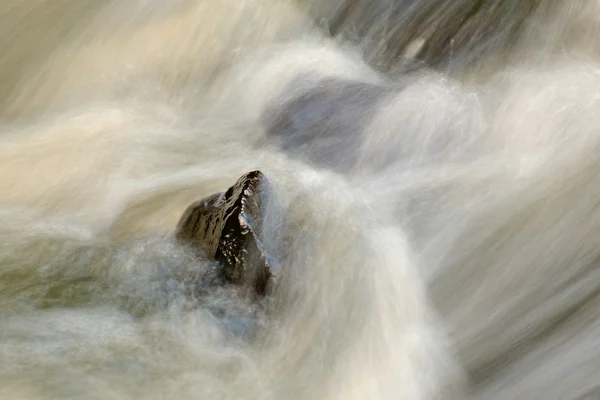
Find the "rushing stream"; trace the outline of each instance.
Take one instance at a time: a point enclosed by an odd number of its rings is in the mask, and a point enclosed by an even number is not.
[[[600,393],[600,103],[600,0],[530,0],[469,1],[465,0],[355,0],[353,7],[327,0],[1,0],[0,5],[0,400],[158,400],[235,399],[254,400],[405,399],[412,400],[597,399]],[[177,224],[189,204],[230,187],[241,175],[259,169],[270,181],[274,195],[264,210],[261,243],[272,261],[273,275],[268,297],[257,300],[226,284],[198,290],[198,279],[216,266],[174,238]]]

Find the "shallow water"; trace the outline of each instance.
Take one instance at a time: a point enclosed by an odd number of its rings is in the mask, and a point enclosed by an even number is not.
[[[383,75],[368,41],[360,47],[328,37],[315,19],[328,16],[334,4],[273,0],[81,1],[3,0],[0,13],[0,399],[571,399],[596,398],[600,385],[600,274],[596,262],[600,252],[600,54],[596,39],[600,25],[600,1],[542,3],[514,40],[474,58],[470,50],[453,58],[451,69],[426,67]],[[276,263],[276,284],[267,304],[257,304],[227,286],[200,297],[195,294],[194,280],[213,264],[198,258],[171,237],[180,217],[190,203],[231,186],[241,174],[258,168],[270,178],[277,195],[266,216],[264,244]],[[355,24],[393,24],[399,32],[408,19],[391,20],[366,14]]]

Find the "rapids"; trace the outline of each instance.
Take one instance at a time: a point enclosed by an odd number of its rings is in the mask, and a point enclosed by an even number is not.
[[[384,32],[416,32],[411,19],[431,4],[451,4],[452,0],[377,1],[353,14],[353,29],[335,28],[345,34],[332,37],[324,26],[336,8],[334,1],[266,0],[3,0],[0,4],[0,400],[253,399],[257,400],[402,399],[593,399],[600,393],[600,44],[600,0],[542,1],[516,35],[506,33],[516,22],[515,0],[499,0],[503,7],[489,9],[502,22],[457,53],[436,45],[426,50],[443,61],[418,60],[431,32],[426,29],[393,58],[376,38]],[[278,201],[266,210],[263,242],[275,261],[276,282],[265,309],[225,286],[200,297],[194,296],[193,280],[213,265],[173,239],[177,222],[189,204],[231,186],[240,175],[258,168],[270,179]],[[441,7],[436,20],[451,21],[456,7]]]

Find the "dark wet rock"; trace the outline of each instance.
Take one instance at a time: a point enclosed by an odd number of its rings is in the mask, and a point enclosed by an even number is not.
[[[240,177],[237,182],[224,193],[218,193],[194,203],[187,208],[179,222],[176,231],[176,237],[209,258],[218,262],[217,278],[221,283],[237,285],[248,289],[261,296],[266,296],[272,276],[272,262],[261,244],[263,220],[267,198],[273,194],[267,178],[259,171],[252,171]]]
[[[374,67],[387,71],[396,68],[403,63],[423,64],[436,68],[450,68],[455,61],[462,65],[473,62],[484,55],[510,44],[521,31],[541,3],[541,0],[365,0],[340,0],[336,8],[326,20],[328,29],[331,34],[360,44],[365,51],[365,56]]]
[[[392,88],[361,82],[332,78],[311,79],[310,77],[299,77],[285,88],[284,93],[293,93],[286,99],[276,99],[264,114],[263,120],[268,136],[279,141],[281,148],[289,154],[302,158],[317,166],[332,169],[340,173],[348,172],[358,161],[363,132],[378,105],[394,92]]]

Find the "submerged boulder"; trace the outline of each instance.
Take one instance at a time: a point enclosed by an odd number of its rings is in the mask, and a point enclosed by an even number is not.
[[[370,83],[327,77],[300,76],[285,87],[283,98],[278,98],[269,105],[261,117],[261,121],[269,138],[275,140],[283,151],[290,155],[308,162],[317,167],[330,169],[338,173],[348,173],[354,169],[359,161],[364,138],[364,133],[379,105],[397,92],[396,88]]]
[[[384,0],[338,0],[334,8],[325,12],[324,21],[330,34],[348,40],[364,49],[366,59],[374,68],[387,72],[419,67],[424,65],[437,69],[444,69],[473,64],[485,56],[512,44],[517,36],[521,34],[540,6],[546,3],[541,0]]]

